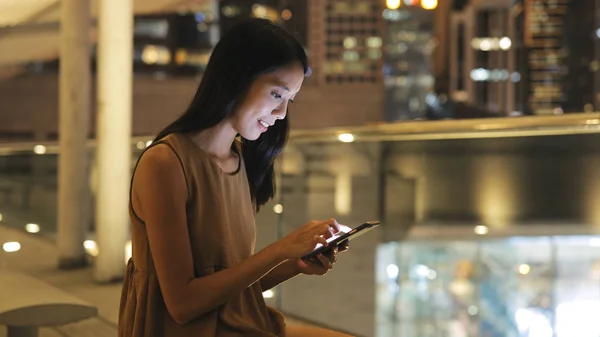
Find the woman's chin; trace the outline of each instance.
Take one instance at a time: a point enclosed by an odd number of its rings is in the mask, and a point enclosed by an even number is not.
[[[262,132],[256,131],[251,131],[253,132],[248,132],[240,133],[241,137],[242,137],[247,140],[252,141],[254,141],[258,139],[262,134]]]

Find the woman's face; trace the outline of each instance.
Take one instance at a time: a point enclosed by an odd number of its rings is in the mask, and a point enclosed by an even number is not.
[[[278,120],[285,118],[288,104],[293,101],[296,95],[300,89],[304,79],[304,70],[300,63],[295,63],[266,74],[260,75],[253,83],[249,89],[247,94],[243,101],[237,107],[233,113],[230,121],[234,129],[244,138],[248,140],[256,140],[264,132]]]

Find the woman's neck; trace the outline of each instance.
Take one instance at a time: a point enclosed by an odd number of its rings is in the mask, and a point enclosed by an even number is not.
[[[192,136],[193,141],[204,151],[218,159],[228,159],[231,155],[231,148],[237,134],[237,133],[229,124],[221,123],[208,129],[203,130]]]

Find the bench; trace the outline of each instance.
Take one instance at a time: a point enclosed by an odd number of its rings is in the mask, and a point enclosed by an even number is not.
[[[38,328],[63,325],[80,321],[98,316],[97,308],[33,277],[20,273],[0,268],[0,325],[7,326],[7,337],[38,337]]]

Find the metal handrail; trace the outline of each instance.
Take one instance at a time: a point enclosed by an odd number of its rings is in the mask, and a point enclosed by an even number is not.
[[[291,132],[290,141],[297,143],[320,142],[339,142],[340,134],[352,134],[355,142],[403,141],[457,139],[492,138],[525,137],[600,133],[600,113],[578,113],[550,116],[533,116],[434,121],[416,121],[372,124],[363,126],[297,130]],[[59,141],[51,141],[33,142],[14,142],[0,143],[0,155],[33,151],[34,147],[38,145],[43,145],[46,153],[59,153]],[[134,147],[137,143],[151,141],[153,135],[132,137],[130,145]],[[87,145],[92,148],[96,146],[96,139],[89,139]]]

